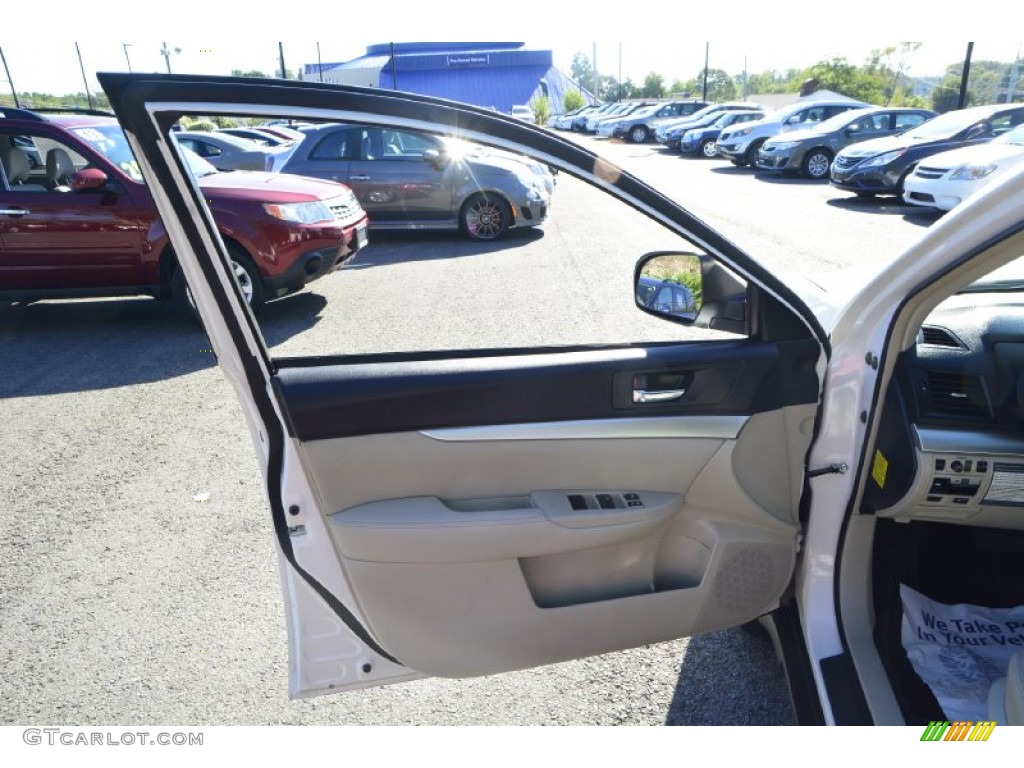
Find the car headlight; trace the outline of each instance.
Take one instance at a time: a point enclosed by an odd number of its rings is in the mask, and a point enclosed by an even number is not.
[[[303,224],[312,224],[332,222],[336,219],[330,209],[321,201],[311,201],[313,202],[289,203],[266,203],[262,206],[268,214],[280,220]]]
[[[699,131],[686,131],[681,138],[685,141],[694,141],[699,137],[700,133]]]
[[[781,142],[774,142],[764,145],[765,150],[785,151],[790,150],[800,145],[801,141],[785,141]]]
[[[950,177],[951,180],[975,180],[984,178],[996,170],[998,166],[994,164],[974,164],[972,165],[966,165],[962,166],[952,173]]]
[[[729,137],[730,139],[743,137],[751,133],[755,129],[751,128],[742,128],[730,134]]]
[[[887,165],[901,156],[908,150],[905,149],[900,149],[876,156],[863,163],[862,168],[875,167]]]

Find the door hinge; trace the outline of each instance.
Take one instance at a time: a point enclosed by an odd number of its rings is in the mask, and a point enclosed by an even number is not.
[[[812,478],[824,475],[833,474],[845,474],[848,470],[848,465],[844,462],[829,465],[818,469],[811,470],[807,470],[807,477]]]

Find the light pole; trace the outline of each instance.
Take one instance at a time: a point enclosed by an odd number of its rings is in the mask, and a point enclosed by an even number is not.
[[[169,49],[165,41],[159,52],[164,56],[168,74],[172,73],[170,62],[170,57],[172,53],[177,54],[181,52],[180,48]]]
[[[76,41],[75,46],[80,66],[81,73],[83,78],[83,82],[90,110],[94,110],[94,103],[89,89],[83,62],[78,43]]]
[[[127,43],[123,43],[122,45],[128,68],[129,73],[133,72],[132,71],[130,60],[128,52],[128,48],[132,45]]]
[[[11,78],[8,66],[2,48],[0,48],[0,63],[1,61],[6,75],[7,81],[10,86],[15,106],[19,108],[21,107],[14,84]]]

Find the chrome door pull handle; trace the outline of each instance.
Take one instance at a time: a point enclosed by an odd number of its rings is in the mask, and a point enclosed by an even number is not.
[[[31,212],[27,209],[19,208],[14,208],[10,209],[4,208],[6,209],[0,209],[0,215],[5,215],[20,216],[29,214]]]
[[[372,178],[368,175],[353,175],[348,178],[354,181],[368,181]]]
[[[650,391],[642,389],[633,389],[633,403],[656,403],[672,401],[681,398],[685,393],[686,389],[679,389],[656,391]]]

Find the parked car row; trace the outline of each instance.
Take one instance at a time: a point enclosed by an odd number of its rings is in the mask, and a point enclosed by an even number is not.
[[[1024,104],[992,104],[940,114],[928,109],[872,106],[834,93],[808,97],[768,114],[759,105],[743,102],[707,105],[685,117],[659,120],[653,134],[658,142],[685,155],[724,158],[738,166],[749,166],[761,171],[800,175],[812,179],[829,179],[832,185],[867,199],[881,194],[899,196],[906,204],[948,211],[981,188],[1024,161]],[[634,105],[632,115],[607,118],[598,123],[598,135],[638,141],[641,135],[629,136],[629,130],[643,125],[645,141],[655,108],[638,108]],[[573,122],[552,122],[554,128]],[[601,112],[590,109],[593,121]]]
[[[218,226],[247,302],[256,310],[266,301],[292,293],[336,269],[367,244],[369,221],[375,229],[460,230],[473,240],[494,242],[513,228],[540,226],[548,215],[556,181],[548,167],[517,155],[410,130],[393,130],[367,125],[324,123],[296,129],[281,125],[260,127],[286,140],[293,132],[299,140],[274,147],[223,131],[172,132]],[[115,117],[98,113],[45,114],[0,107],[0,300],[26,302],[52,298],[140,295],[176,302],[193,311],[182,274],[131,146]]]

